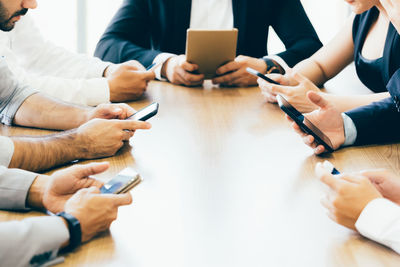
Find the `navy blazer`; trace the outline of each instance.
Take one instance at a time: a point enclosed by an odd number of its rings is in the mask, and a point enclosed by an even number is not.
[[[177,54],[185,54],[186,38],[186,32],[190,25],[191,0],[124,0],[123,4],[112,20],[99,42],[94,55],[104,60],[119,63],[134,59],[146,66],[150,65],[158,54],[165,52]],[[322,45],[299,0],[233,0],[234,25],[239,31],[237,54],[260,58],[268,54],[267,49],[268,27],[272,26],[285,45],[287,50],[278,55],[291,67],[315,53]]]
[[[392,97],[369,105],[357,108],[345,113],[352,119],[356,126],[357,132],[356,145],[374,144],[379,143],[396,142],[400,141],[400,52],[400,36],[392,24],[390,24],[387,35],[383,57],[384,61],[384,65],[382,71],[382,76],[383,80],[386,84],[386,88]],[[372,9],[356,17],[353,30],[359,27],[369,27],[371,23],[367,18],[372,14],[376,15],[377,10]]]

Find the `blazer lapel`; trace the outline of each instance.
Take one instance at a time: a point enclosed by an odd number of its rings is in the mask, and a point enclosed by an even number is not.
[[[387,38],[385,44],[384,49],[383,58],[385,62],[383,71],[384,77],[383,77],[385,82],[388,82],[392,73],[397,70],[392,70],[392,66],[394,63],[392,57],[393,57],[392,53],[396,53],[397,51],[393,48],[395,48],[395,41],[397,33],[397,32],[393,25],[390,23],[388,30]]]
[[[181,50],[183,49],[183,53],[184,53],[186,44],[186,40],[187,30],[190,26],[190,22],[191,6],[192,1],[190,0],[174,0],[174,23],[172,31],[176,41],[175,45]],[[172,0],[167,0],[170,1]]]
[[[239,51],[241,47],[244,47],[244,42],[246,34],[245,29],[246,29],[247,11],[248,0],[232,0],[233,11],[234,21],[234,27],[238,29],[239,29],[238,44],[238,49]]]

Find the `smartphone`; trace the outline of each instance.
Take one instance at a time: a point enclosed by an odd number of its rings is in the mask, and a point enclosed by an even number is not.
[[[261,78],[270,83],[280,85],[279,83],[269,78],[263,74],[254,69],[253,69],[249,67],[248,68],[247,66],[246,71],[249,73],[260,78]]]
[[[326,161],[323,162],[324,169],[325,167],[328,170],[330,170],[332,175],[338,175],[340,174],[340,170],[339,172],[332,163],[326,160]]]
[[[329,153],[334,151],[332,144],[329,138],[314,125],[301,113],[290,104],[282,95],[278,94],[276,98],[278,102],[279,107],[293,120],[297,123],[300,128],[306,133],[312,135],[317,143],[323,145]]]
[[[142,182],[142,178],[141,177],[134,169],[130,168],[126,168],[119,173],[111,180],[99,189],[102,194],[121,194],[125,193],[129,191]]]
[[[158,113],[159,105],[157,102],[155,102],[138,111],[131,116],[126,119],[132,120],[145,121],[156,115]]]

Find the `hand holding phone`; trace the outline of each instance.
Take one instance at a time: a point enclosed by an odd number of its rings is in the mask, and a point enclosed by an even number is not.
[[[130,168],[127,168],[123,170],[111,180],[99,189],[102,194],[121,194],[126,193],[142,182],[142,178],[141,177],[134,169]]]
[[[313,124],[301,113],[290,104],[282,95],[278,94],[277,97],[278,105],[304,132],[313,136],[316,142],[324,146],[327,152],[333,152],[334,150],[331,140],[321,131]]]
[[[262,79],[263,79],[268,82],[274,84],[279,85],[281,84],[269,78],[265,75],[252,68],[248,67],[247,66],[246,71],[249,73]]]
[[[158,113],[159,105],[156,101],[148,106],[138,111],[126,119],[128,120],[132,120],[145,121],[156,115]]]

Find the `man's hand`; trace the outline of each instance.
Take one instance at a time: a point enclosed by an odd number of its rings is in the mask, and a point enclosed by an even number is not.
[[[198,86],[203,84],[204,80],[204,74],[192,74],[198,69],[198,65],[190,63],[186,61],[186,55],[181,55],[179,56],[175,56],[168,59],[164,64],[161,71],[162,76],[167,78],[171,83],[179,85],[192,86]]]
[[[85,165],[76,165],[61,171],[56,172],[52,175],[51,175],[48,183],[44,191],[43,198],[43,207],[52,212],[53,213],[57,213],[63,211],[66,203],[75,193],[81,189],[92,187],[101,188],[103,183],[89,176],[105,172],[109,167],[109,163],[93,163]]]
[[[259,84],[262,90],[263,94],[267,96],[267,100],[272,100],[269,102],[276,102],[276,95],[280,94],[286,98],[295,108],[301,112],[310,112],[318,108],[307,98],[307,94],[309,91],[320,92],[320,89],[316,86],[310,81],[299,73],[294,72],[288,74],[284,76],[274,76],[277,82],[281,83],[281,85],[272,84],[260,79],[259,80]]]
[[[219,77],[216,77],[212,80],[213,84],[220,84],[226,86],[236,86],[245,87],[255,85],[257,84],[257,77],[250,74],[246,71],[246,67],[250,67],[262,73],[266,73],[267,66],[264,60],[240,55],[235,60],[224,65],[217,69],[216,73]]]
[[[330,103],[317,93],[313,92],[309,92],[307,95],[308,99],[315,105],[320,108],[304,116],[308,119],[318,128],[330,139],[334,150],[338,149],[345,141],[343,119],[340,112]],[[294,122],[292,124],[293,129],[300,135],[303,137],[303,140],[306,144],[314,149],[315,154],[320,154],[325,152],[326,150],[324,146],[316,143],[314,137],[303,132],[299,126]],[[288,116],[287,118],[291,120]]]
[[[318,163],[316,167],[316,173],[322,182],[329,186],[331,192],[321,202],[329,211],[328,216],[334,221],[348,228],[355,230],[355,225],[361,213],[368,203],[377,198],[382,198],[382,196],[368,178],[360,174],[350,175],[343,174],[343,175],[334,176],[324,169],[321,163]]]
[[[116,220],[119,206],[132,204],[132,198],[130,194],[131,193],[115,195],[117,194],[100,194],[99,188],[93,187],[87,189],[81,189],[68,200],[65,205],[65,212],[72,215],[79,220],[81,226],[82,236],[82,242],[88,241],[98,234],[108,229],[113,221]]]
[[[123,120],[134,114],[136,111],[128,105],[123,103],[119,104],[101,104],[99,105],[95,108],[88,111],[87,116],[86,122],[96,118],[103,119],[118,119]]]
[[[152,125],[147,122],[128,120],[114,120],[94,119],[84,124],[77,129],[77,134],[76,141],[74,144],[79,152],[78,154],[80,158],[87,159],[99,158],[112,156],[123,146],[124,142],[129,140],[134,134],[135,130],[140,129],[150,129]]]
[[[371,182],[384,197],[397,204],[400,205],[400,177],[397,175],[389,171],[381,169],[382,170],[375,170],[363,171],[359,174],[368,178]]]
[[[155,75],[153,71],[146,71],[142,65],[136,61],[130,61],[117,65],[113,65],[107,68],[105,72],[105,77],[107,77],[110,89],[110,102],[120,102],[133,100],[137,99],[143,95],[147,88],[148,82],[155,79]]]

